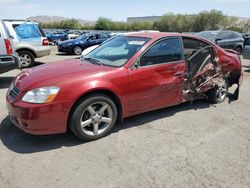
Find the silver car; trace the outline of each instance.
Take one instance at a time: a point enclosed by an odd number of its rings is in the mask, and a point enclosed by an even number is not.
[[[3,20],[6,25],[12,39],[13,39],[15,51],[17,52],[20,58],[20,62],[22,67],[24,67],[24,68],[33,66],[35,62],[35,58],[37,58],[49,55],[51,50],[48,39],[46,38],[45,34],[41,28],[40,27],[38,23],[29,21],[19,20]]]
[[[0,73],[3,73],[9,71],[13,69],[18,68],[19,64],[18,58],[15,54],[14,56],[13,46],[13,43],[8,32],[4,23],[0,19]]]

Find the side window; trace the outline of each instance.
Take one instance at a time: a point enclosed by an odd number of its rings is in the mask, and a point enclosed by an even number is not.
[[[211,45],[208,44],[198,40],[189,38],[183,38],[184,54],[186,58],[188,65],[187,69],[193,79],[200,71],[201,71],[205,69],[208,65],[212,63],[211,49]]]
[[[15,24],[14,23],[13,27],[16,32],[17,36],[21,39],[39,38],[41,37],[41,34],[37,24],[29,24],[23,23],[25,24],[19,24],[21,25]]]
[[[141,57],[140,62],[140,66],[144,66],[153,65],[171,62],[181,60],[182,54],[182,50],[181,43],[179,38],[168,38],[170,39],[165,39],[159,42],[152,47]]]
[[[235,38],[242,38],[242,37],[238,32],[234,32]]]
[[[228,32],[224,31],[226,32],[220,32],[216,37],[216,39],[226,40],[227,39],[234,39],[235,37],[233,32]]]
[[[108,35],[102,34],[101,36],[100,34],[100,39],[108,39]]]
[[[237,38],[233,32],[229,32],[228,35],[228,39],[232,39]]]
[[[98,39],[98,34],[94,34],[89,36],[89,40],[94,40]]]
[[[187,60],[194,54],[201,49],[205,47],[210,46],[210,45],[206,43],[195,39],[189,38],[183,38],[184,55],[185,59]]]
[[[221,32],[217,34],[215,38],[215,39],[219,39],[223,40],[227,39],[227,33],[225,32]]]

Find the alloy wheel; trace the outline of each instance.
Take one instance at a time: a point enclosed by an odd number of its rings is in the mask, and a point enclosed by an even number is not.
[[[77,46],[77,47],[74,48],[74,53],[77,55],[81,55],[82,51],[82,49],[81,48]]]
[[[223,81],[218,87],[216,91],[216,97],[218,101],[218,102],[222,101],[226,98],[228,90],[228,87],[227,82],[224,78]]]
[[[110,105],[105,102],[95,102],[88,106],[84,111],[81,116],[80,121],[81,128],[84,133],[90,136],[94,136],[102,134],[104,131],[108,129],[112,122],[113,114],[113,112]]]
[[[32,62],[32,57],[30,55],[26,54],[21,54],[20,57],[20,62],[22,67],[26,67],[30,66],[30,65]]]

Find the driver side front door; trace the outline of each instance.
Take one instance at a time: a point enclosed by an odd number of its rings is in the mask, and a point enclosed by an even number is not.
[[[174,38],[167,38],[160,41],[155,44],[140,57],[138,61],[139,63],[138,67],[131,68],[129,71],[129,90],[130,94],[129,99],[129,108],[131,114],[135,114],[178,104],[182,102],[182,94],[183,86],[185,75],[185,62],[182,57],[182,50],[181,39],[178,37]]]

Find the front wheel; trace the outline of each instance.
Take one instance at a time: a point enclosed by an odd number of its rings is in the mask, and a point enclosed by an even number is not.
[[[105,136],[110,132],[114,125],[116,121],[117,117],[117,109],[115,104],[112,99],[105,95],[95,95],[85,98],[78,102],[78,103],[73,110],[70,118],[69,125],[73,133],[78,137],[83,140],[88,141],[92,141],[101,138]]]
[[[237,47],[235,50],[237,53],[238,54],[240,55],[242,52],[242,48],[241,47]]]
[[[210,103],[215,104],[216,104],[224,102],[228,94],[228,80],[225,78],[221,78],[220,83],[219,82],[217,86],[216,84],[216,87],[212,89],[207,92],[207,98]]]
[[[75,46],[73,49],[74,54],[77,55],[81,55],[82,51],[81,47],[79,46]]]

